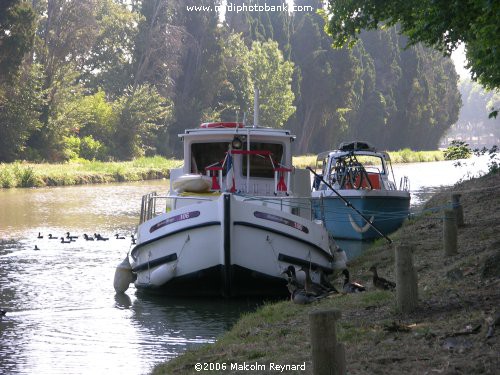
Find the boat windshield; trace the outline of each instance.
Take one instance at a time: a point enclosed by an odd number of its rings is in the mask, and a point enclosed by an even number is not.
[[[212,142],[210,143],[193,143],[191,146],[191,173],[197,174],[200,173],[205,173],[205,168],[215,165],[221,165],[225,159],[228,148],[228,142]],[[224,176],[226,171],[223,171]]]
[[[238,164],[241,159],[241,167],[235,168],[240,171],[242,176],[247,176],[247,171],[248,161],[249,159],[250,177],[274,178],[274,169],[282,166],[290,168],[288,165],[283,165],[283,155],[284,145],[275,143],[250,142],[250,153],[246,154],[246,143],[243,143],[243,150],[233,150],[234,158],[234,162]],[[213,142],[209,143],[193,143],[191,146],[191,165],[190,172],[196,174],[201,174],[205,173],[205,168],[215,166],[222,167],[225,161],[229,146],[228,142]],[[226,167],[222,169],[224,177],[226,174]]]
[[[248,157],[250,162],[250,177],[274,178],[274,169],[269,156],[257,153],[246,155],[244,153],[242,163],[242,173],[245,177],[247,173]],[[264,152],[269,151],[275,168],[280,167],[284,163],[282,159],[283,155],[283,144],[270,143],[250,142],[250,151],[260,151]],[[284,165],[282,166],[290,168],[290,166]]]

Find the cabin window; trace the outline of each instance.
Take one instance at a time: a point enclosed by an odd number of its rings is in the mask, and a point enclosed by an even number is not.
[[[241,175],[246,177],[247,171],[247,157],[250,161],[250,177],[274,178],[274,171],[273,166],[269,157],[269,152],[277,168],[282,161],[284,148],[282,144],[268,143],[250,142],[250,151],[263,151],[263,154],[244,154],[240,155],[242,164]],[[225,159],[229,146],[229,142],[214,142],[212,143],[193,143],[191,146],[191,165],[190,172],[196,174],[205,174],[205,167],[214,166],[221,166]],[[243,151],[247,150],[247,144],[243,143]],[[223,168],[223,175],[226,176],[226,168]],[[283,165],[286,167],[292,167],[288,165]]]
[[[250,161],[250,177],[274,178],[274,170],[268,155],[250,154],[252,155],[243,155],[242,162],[242,172],[243,176],[247,176],[247,157]],[[271,152],[271,156],[275,167],[279,167],[279,163],[284,164],[283,159],[283,144],[250,142],[250,150],[255,151],[267,151]],[[290,165],[283,165],[286,167],[290,168]],[[244,149],[246,149],[246,144],[244,144]]]
[[[200,174],[205,174],[205,167],[216,165],[221,166],[226,156],[226,153],[228,149],[228,142],[216,142],[214,143],[193,143],[191,146],[191,173]],[[224,176],[226,171],[223,171]]]

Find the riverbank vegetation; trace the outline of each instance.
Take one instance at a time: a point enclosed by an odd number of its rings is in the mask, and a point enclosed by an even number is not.
[[[246,119],[251,125],[254,85],[260,89],[260,119],[263,126],[289,129],[297,135],[296,150],[301,154],[320,152],[347,139],[367,139],[380,148],[407,147],[418,150],[436,148],[441,135],[457,120],[461,99],[457,87],[458,76],[450,58],[420,45],[407,48],[396,27],[363,33],[355,49],[332,49],[332,38],[324,32],[325,18],[316,11],[324,6],[322,1],[311,1],[298,12],[226,12],[222,23],[217,12],[202,11],[198,6],[213,7],[220,3],[214,0],[179,1],[63,0],[34,1],[12,0],[0,3],[0,162],[27,160],[35,162],[64,162],[76,157],[100,160],[129,160],[142,156],[162,155],[168,157],[181,157],[181,145],[176,135],[207,121],[232,121]],[[257,4],[259,0],[234,0],[232,6]],[[268,0],[267,6],[283,6],[283,0]]]
[[[24,162],[19,162],[8,164],[0,164],[0,188],[24,187],[61,186],[95,183],[102,183],[147,180],[154,179],[169,178],[170,169],[182,166],[182,161],[160,157],[145,157],[126,162],[110,162],[90,161],[82,159],[67,163],[43,164],[36,164]]]
[[[63,163],[32,163],[26,162],[0,163],[0,188],[29,187],[56,186],[133,181],[169,178],[170,169],[180,167],[183,162],[179,160],[166,158],[161,156],[143,157],[124,162],[111,162],[91,161],[81,158],[73,159],[69,162]],[[404,150],[395,152],[389,152],[394,163],[422,162],[443,160],[443,153],[439,151],[419,151]],[[296,168],[314,167],[316,162],[316,155],[293,156],[293,163]]]
[[[408,222],[391,237],[395,243],[391,246],[380,240],[369,250],[349,264],[352,279],[360,281],[368,288],[367,292],[357,294],[335,295],[307,306],[299,306],[287,301],[268,303],[255,312],[244,315],[231,330],[218,339],[216,343],[192,350],[154,369],[152,374],[196,374],[195,363],[250,363],[307,364],[305,374],[312,374],[311,352],[308,313],[321,309],[340,309],[343,315],[337,326],[338,340],[345,345],[348,374],[421,374],[425,373],[496,374],[498,370],[498,353],[500,349],[500,332],[489,328],[500,311],[500,277],[499,238],[500,224],[497,213],[500,208],[500,173],[491,173],[485,176],[460,183],[435,195],[425,206],[423,213]],[[394,280],[394,250],[400,244],[412,246],[414,264],[418,275],[419,303],[417,310],[405,316],[396,311],[394,292],[375,290],[371,281],[370,265],[376,264],[380,275]],[[450,203],[450,192],[461,192],[466,225],[458,231],[458,255],[445,258],[442,246],[442,211],[433,209]],[[342,278],[334,279],[341,290]],[[490,338],[488,332],[494,332]]]

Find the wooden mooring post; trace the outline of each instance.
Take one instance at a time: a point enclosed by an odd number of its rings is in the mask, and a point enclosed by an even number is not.
[[[464,218],[463,207],[461,203],[460,202],[461,194],[457,193],[453,193],[452,196],[452,205],[453,209],[456,213],[457,225],[457,227],[463,227],[464,225]]]
[[[417,275],[413,265],[413,248],[407,245],[398,245],[395,249],[395,263],[396,285],[396,298],[398,310],[404,313],[410,313],[416,309],[418,302],[418,284]]]
[[[338,310],[322,310],[311,312],[309,316],[312,352],[313,371],[313,375],[346,375],[345,349],[342,343],[337,343],[336,322],[341,318],[341,312]]]
[[[443,227],[443,242],[444,252],[445,256],[452,256],[458,254],[457,247],[457,223],[456,212],[453,210],[444,210]]]

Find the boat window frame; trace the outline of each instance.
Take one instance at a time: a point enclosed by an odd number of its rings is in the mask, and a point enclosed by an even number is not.
[[[245,141],[242,145],[240,152],[232,154],[234,163],[238,160],[238,166],[234,169],[238,178],[247,178],[247,157],[250,157],[250,178],[261,178],[274,179],[275,175],[275,168],[282,167],[289,168],[292,166],[286,165],[286,155],[287,145],[281,141],[260,140],[250,139],[250,151],[271,151],[272,162],[268,156],[260,155],[253,153],[249,155],[244,152],[248,150],[248,143]],[[222,167],[222,174],[225,178],[227,171],[225,165],[226,157],[233,139],[229,140],[224,140],[196,141],[190,142],[189,150],[190,158],[189,173],[198,174],[206,174],[205,168],[212,166],[217,166]],[[265,170],[265,172],[255,173],[255,166],[252,167],[252,160],[262,160],[261,167],[259,170]],[[219,143],[217,152],[215,152],[213,157],[204,158],[200,155],[211,153],[210,147]],[[255,147],[258,145],[264,145],[260,147]]]
[[[253,154],[243,154],[241,162],[241,177],[247,177],[247,158],[250,157],[250,178],[263,178],[274,179],[275,175],[275,168],[282,167],[290,168],[292,166],[285,165],[284,157],[286,159],[286,146],[284,142],[279,142],[261,141],[250,139],[250,146],[246,141],[244,146],[251,151],[270,151],[271,153],[272,163],[269,158]],[[261,166],[270,166],[266,169],[266,173],[261,173],[257,174],[253,173],[255,169],[252,165],[252,159],[262,161]],[[270,145],[278,146],[282,149],[278,150],[280,154],[278,159],[276,156],[275,150],[269,149],[273,147],[264,147],[260,149],[255,147],[255,144]]]

